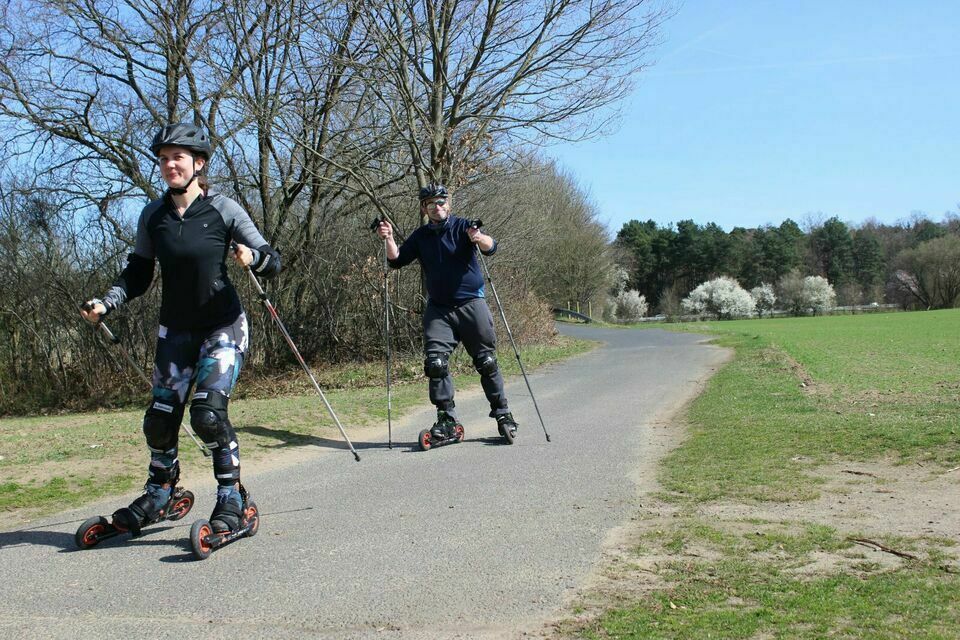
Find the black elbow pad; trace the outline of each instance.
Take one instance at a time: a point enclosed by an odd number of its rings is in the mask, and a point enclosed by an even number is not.
[[[279,252],[265,244],[257,248],[259,255],[251,268],[253,272],[260,276],[269,278],[278,274],[281,270],[281,261]]]

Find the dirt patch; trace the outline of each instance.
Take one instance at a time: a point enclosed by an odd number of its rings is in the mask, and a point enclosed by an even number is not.
[[[877,549],[870,549],[862,547],[851,547],[850,549],[837,553],[815,551],[807,555],[805,563],[784,572],[800,578],[814,578],[826,575],[844,574],[866,576],[875,574],[879,571],[888,571],[900,568],[906,560],[893,554],[883,552]]]
[[[806,391],[812,393],[814,389],[815,382],[803,365],[783,351],[778,348],[773,347],[762,350],[761,358],[767,362],[780,363],[786,365],[783,369],[790,372],[793,376],[797,378],[802,388]]]
[[[551,623],[546,638],[575,637],[590,629],[605,638],[598,619],[609,608],[627,608],[642,602],[656,610],[663,600],[646,597],[653,591],[669,591],[671,584],[664,568],[689,561],[690,565],[708,566],[720,557],[716,549],[689,544],[669,550],[660,534],[675,532],[682,519],[691,517],[728,536],[796,535],[811,525],[829,526],[851,544],[843,550],[818,550],[781,557],[776,549],[753,552],[755,557],[770,554],[772,560],[786,563],[785,572],[803,580],[838,574],[869,576],[898,569],[933,552],[947,558],[942,570],[960,572],[960,468],[950,469],[918,463],[903,464],[894,458],[868,462],[837,461],[808,469],[808,473],[820,481],[817,499],[792,503],[770,502],[745,503],[725,502],[690,507],[656,500],[651,496],[662,495],[652,470],[663,456],[682,442],[684,427],[668,420],[651,426],[651,453],[635,476],[643,507],[632,519],[606,536],[602,559],[589,579],[568,600],[566,618]],[[800,456],[793,463],[813,464]],[[852,541],[858,537],[868,544]]]
[[[952,572],[960,571],[957,546],[960,540],[960,470],[897,464],[893,459],[866,463],[838,462],[809,470],[823,482],[818,499],[794,503],[718,503],[699,506],[694,509],[645,497],[658,494],[655,485],[646,474],[639,484],[643,505],[639,513],[607,536],[601,561],[593,574],[568,601],[566,618],[553,622],[546,637],[555,639],[576,636],[591,628],[600,637],[606,637],[598,621],[603,613],[612,608],[630,608],[641,602],[655,610],[664,607],[660,598],[649,599],[650,593],[668,591],[671,585],[666,568],[689,562],[690,568],[709,566],[723,556],[715,549],[685,542],[680,549],[666,549],[668,542],[661,534],[672,535],[684,517],[709,524],[712,529],[733,537],[799,534],[812,523],[832,528],[851,543],[847,548],[786,555],[775,547],[767,551],[752,551],[752,558],[766,557],[785,566],[784,573],[803,580],[838,574],[868,576],[898,569],[911,562],[927,557],[928,550],[944,554],[948,562],[939,568]],[[859,538],[877,545],[852,542],[852,538]]]
[[[871,535],[910,537],[935,537],[960,541],[960,468],[948,471],[938,467],[927,467],[916,464],[898,464],[893,460],[869,462],[837,462],[812,469],[808,472],[822,481],[819,497],[813,500],[793,503],[760,503],[754,504],[718,503],[704,506],[699,509],[705,516],[723,519],[760,519],[768,521],[800,521],[826,525],[841,531]]]

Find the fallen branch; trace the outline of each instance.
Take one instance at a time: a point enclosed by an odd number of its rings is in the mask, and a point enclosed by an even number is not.
[[[861,545],[874,548],[881,551],[895,555],[899,557],[915,560],[919,559],[918,557],[911,554],[893,549],[871,540],[862,538],[847,537],[848,540]]]
[[[879,477],[872,473],[845,469],[840,472],[845,473],[856,475],[867,476],[875,478]]]

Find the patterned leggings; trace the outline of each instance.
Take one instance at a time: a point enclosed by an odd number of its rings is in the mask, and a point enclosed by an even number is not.
[[[220,484],[233,484],[239,480],[239,445],[227,415],[227,407],[230,395],[239,375],[249,343],[249,329],[245,315],[241,313],[238,318],[229,324],[211,329],[197,330],[170,329],[162,324],[159,328],[153,376],[153,400],[145,415],[143,429],[151,454],[150,477],[154,479],[168,479],[177,466],[178,439],[179,431],[191,387],[196,386],[191,403],[191,424],[197,434],[213,451],[214,473]]]

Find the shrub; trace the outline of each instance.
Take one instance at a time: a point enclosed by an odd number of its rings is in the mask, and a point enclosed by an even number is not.
[[[812,310],[814,314],[823,313],[831,309],[836,306],[836,294],[833,287],[826,278],[819,276],[807,276],[803,281],[802,294],[806,307]]]
[[[615,301],[616,305],[615,312],[616,319],[623,321],[636,321],[645,316],[648,309],[648,304],[644,296],[640,294],[637,290],[628,290],[620,293],[616,296]]]
[[[754,301],[756,310],[758,316],[762,317],[764,312],[768,312],[772,311],[776,302],[776,296],[773,286],[767,283],[762,283],[761,285],[754,288],[749,292]]]
[[[798,272],[794,271],[785,275],[778,285],[780,302],[794,315],[801,315],[808,312],[816,313],[823,313],[833,308],[836,304],[836,294],[832,285],[823,276],[813,276],[801,277]]]
[[[681,304],[684,310],[690,313],[715,315],[718,319],[725,319],[749,316],[754,312],[755,306],[754,300],[749,293],[740,287],[736,280],[725,275],[697,286]]]

